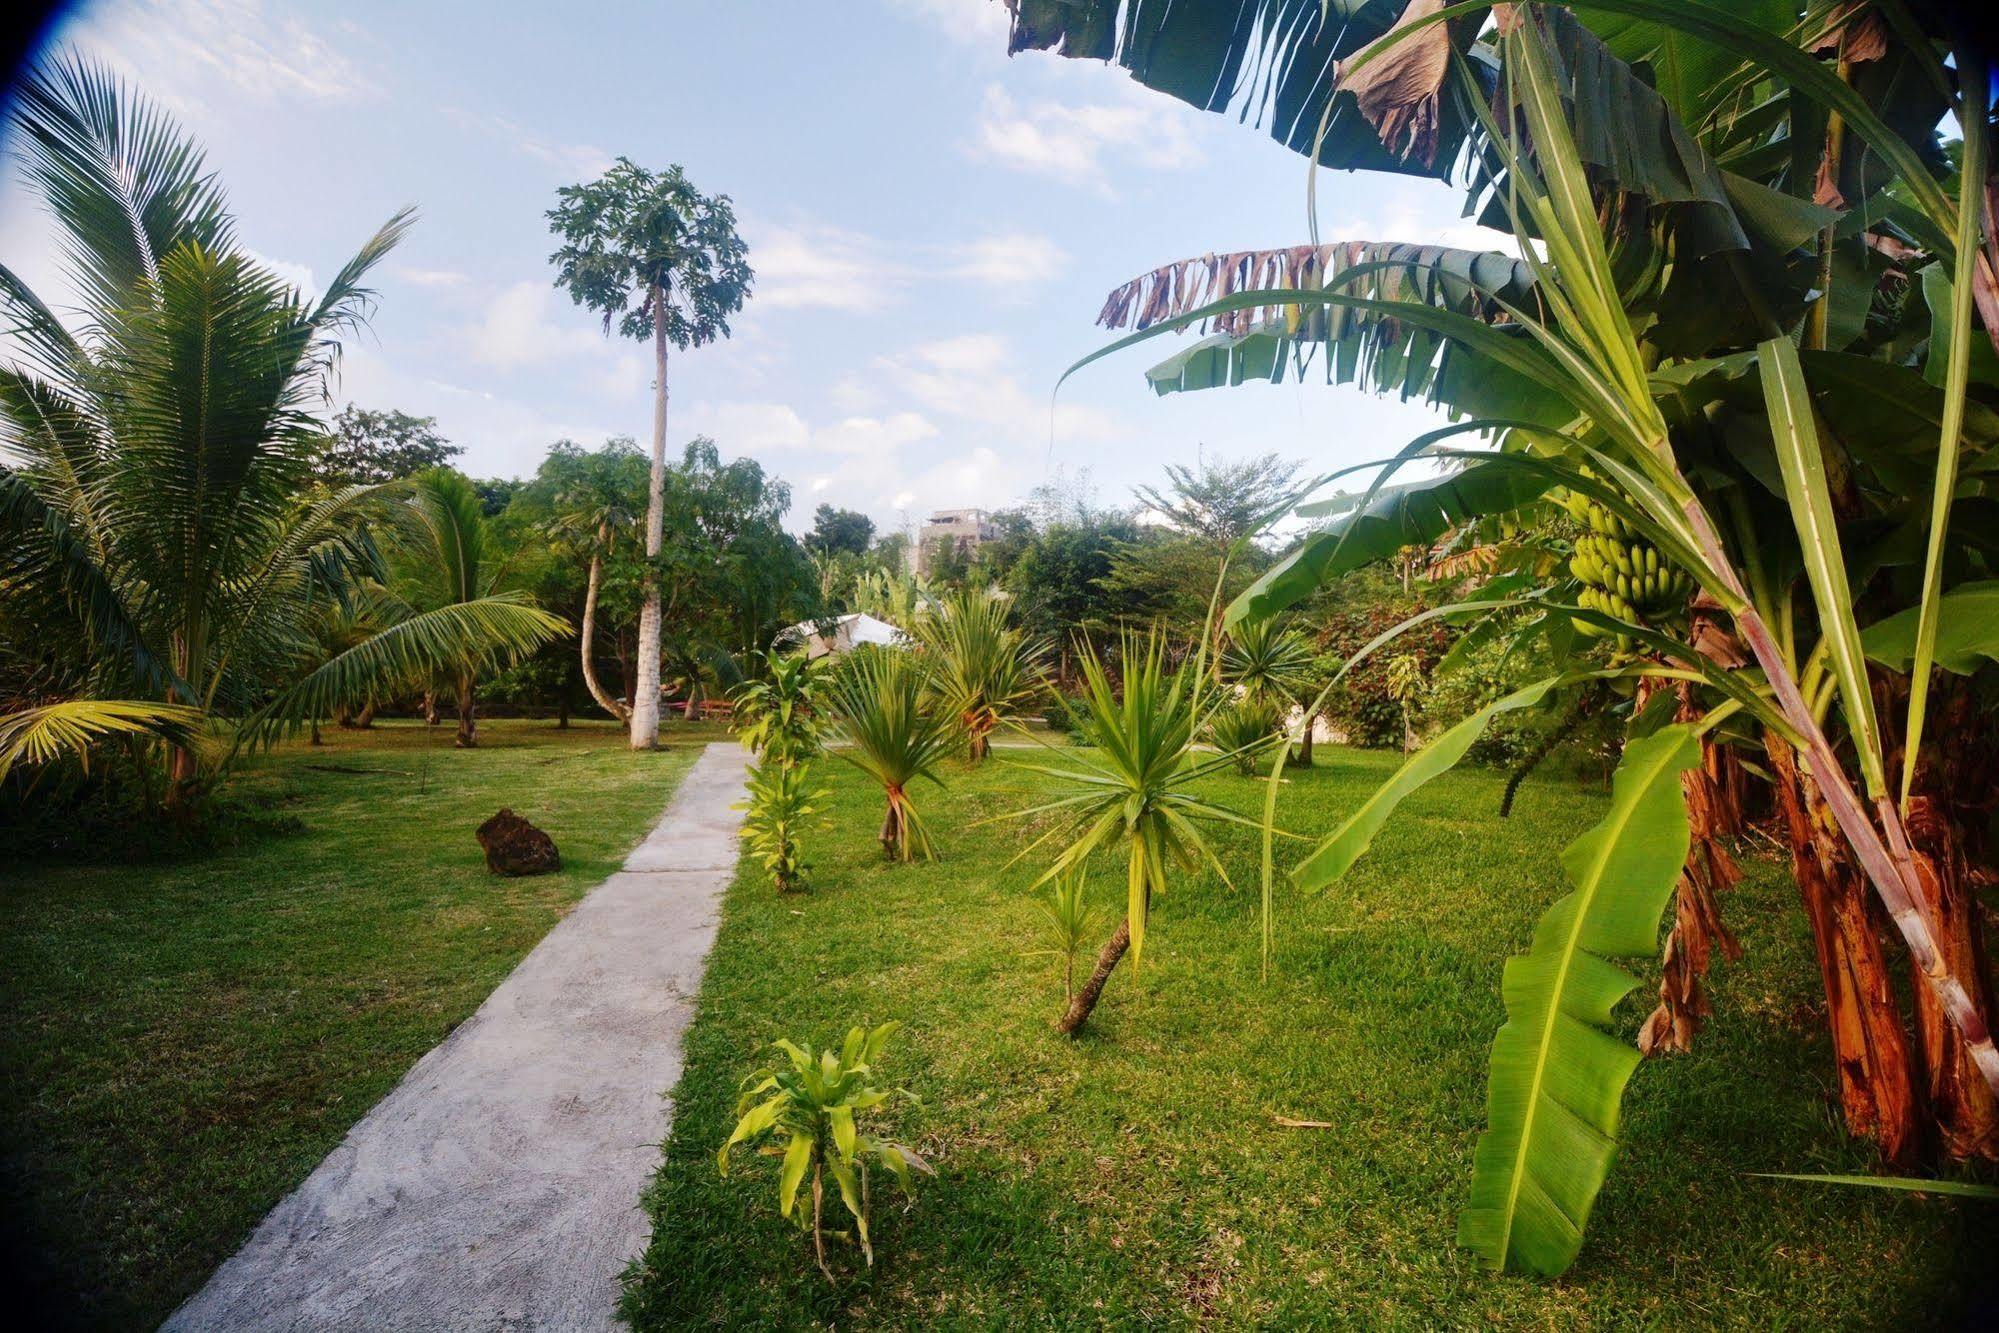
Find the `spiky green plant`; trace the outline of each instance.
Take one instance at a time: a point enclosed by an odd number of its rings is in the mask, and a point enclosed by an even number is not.
[[[825,658],[814,661],[801,652],[768,658],[766,677],[745,680],[731,695],[737,734],[744,745],[767,761],[792,762],[811,758],[819,752]]]
[[[864,647],[848,655],[834,674],[825,692],[833,739],[843,744],[833,752],[881,784],[887,806],[878,837],[886,857],[905,864],[917,858],[935,859],[935,849],[908,790],[920,778],[942,786],[936,767],[960,738],[958,718],[934,706],[923,661],[916,654],[900,648]]]
[[[952,595],[917,622],[916,637],[929,658],[932,687],[941,703],[956,714],[969,739],[970,758],[977,763],[989,756],[991,733],[1042,686],[1039,663],[1045,649],[1011,624],[1011,599],[967,588]]]
[[[1220,655],[1222,679],[1251,696],[1267,699],[1279,708],[1296,703],[1311,680],[1316,654],[1304,636],[1292,628],[1287,618],[1274,616],[1243,620],[1230,627]]]
[[[900,1024],[890,1021],[870,1031],[852,1027],[839,1050],[810,1051],[784,1039],[772,1044],[787,1057],[787,1064],[748,1075],[738,1106],[738,1122],[717,1154],[720,1171],[727,1175],[731,1151],[739,1142],[753,1146],[767,1139],[783,1141],[777,1194],[780,1212],[811,1234],[816,1262],[829,1282],[836,1281],[825,1255],[824,1203],[829,1175],[853,1221],[868,1266],[873,1258],[869,1227],[868,1161],[872,1158],[890,1171],[906,1194],[913,1188],[912,1172],[936,1173],[914,1149],[860,1132],[857,1117],[897,1095],[918,1101],[906,1088],[880,1088],[873,1080],[873,1065]],[[810,1177],[810,1215],[800,1205],[799,1194]]]
[[[1140,963],[1151,901],[1165,892],[1171,870],[1193,871],[1205,863],[1227,883],[1227,874],[1199,827],[1203,823],[1230,822],[1256,828],[1257,822],[1197,797],[1190,788],[1203,777],[1235,764],[1232,753],[1202,758],[1192,748],[1209,718],[1201,699],[1198,664],[1168,668],[1164,643],[1156,633],[1141,638],[1127,633],[1121,644],[1122,691],[1113,687],[1100,655],[1086,647],[1080,658],[1094,747],[1075,767],[1024,765],[1055,780],[1066,793],[1054,801],[1008,814],[1004,819],[1058,815],[1058,822],[1021,852],[1026,857],[1054,841],[1060,848],[1035,885],[1081,873],[1093,853],[1111,851],[1125,859],[1126,907],[1121,924],[1101,952],[1095,973],[1075,995],[1058,1029],[1073,1034],[1088,1019],[1112,970],[1129,948],[1135,969]]]
[[[1050,947],[1035,952],[1053,956],[1061,960],[1064,986],[1064,1006],[1072,1002],[1075,994],[1074,974],[1076,957],[1097,927],[1100,913],[1087,899],[1087,876],[1080,870],[1057,878],[1048,888],[1048,893],[1036,903]]]
[[[1256,771],[1256,761],[1283,740],[1283,717],[1277,704],[1266,695],[1246,693],[1215,711],[1208,724],[1207,737],[1217,750],[1232,758],[1238,775],[1253,776]]]
[[[763,762],[751,768],[746,785],[747,800],[732,807],[747,813],[739,834],[751,857],[763,866],[779,893],[809,888],[809,864],[805,861],[799,839],[814,814],[819,812],[826,790],[808,788],[809,763],[768,754]]]

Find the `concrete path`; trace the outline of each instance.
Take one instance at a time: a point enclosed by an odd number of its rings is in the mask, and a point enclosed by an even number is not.
[[[672,1108],[663,1095],[680,1077],[683,1037],[737,852],[737,812],[748,757],[736,744],[711,744],[686,775],[660,822],[615,874],[585,897],[530,953],[468,1021],[424,1057],[165,1326],[170,1329],[575,1330],[612,1327],[619,1272],[650,1238],[639,1196],[657,1167]]]

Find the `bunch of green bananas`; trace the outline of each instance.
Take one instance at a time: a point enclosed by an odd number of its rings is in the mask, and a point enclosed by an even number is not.
[[[1663,561],[1657,549],[1640,538],[1625,520],[1601,505],[1573,491],[1565,491],[1558,502],[1589,531],[1576,540],[1568,569],[1582,585],[1577,605],[1637,624],[1671,615],[1682,608],[1693,585],[1685,573]],[[1576,628],[1593,636],[1607,631],[1579,620]]]

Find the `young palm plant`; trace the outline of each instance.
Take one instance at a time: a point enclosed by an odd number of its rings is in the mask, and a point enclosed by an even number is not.
[[[1042,647],[1029,639],[1024,631],[1010,625],[1010,599],[967,588],[956,593],[917,622],[916,637],[930,659],[932,687],[941,703],[957,715],[969,739],[969,756],[975,764],[989,756],[991,733],[1043,684],[1039,662],[1044,655]]]
[[[1100,656],[1086,645],[1079,655],[1095,748],[1075,767],[1022,765],[1051,778],[1067,793],[1055,801],[1010,813],[1002,819],[1058,815],[1058,823],[1020,853],[1025,858],[1052,841],[1061,846],[1035,886],[1082,874],[1090,856],[1102,851],[1120,855],[1125,862],[1126,908],[1119,925],[1102,948],[1092,974],[1073,995],[1057,1029],[1072,1036],[1086,1023],[1114,969],[1129,950],[1136,971],[1141,958],[1150,906],[1166,889],[1170,872],[1210,867],[1227,883],[1227,875],[1199,825],[1225,821],[1258,828],[1257,822],[1197,797],[1190,788],[1201,779],[1236,763],[1232,753],[1203,757],[1192,748],[1208,719],[1202,703],[1198,665],[1167,666],[1164,642],[1155,634],[1141,639],[1127,633],[1121,644],[1122,690],[1114,689]]]
[[[919,778],[943,787],[936,768],[959,739],[958,718],[932,706],[927,671],[915,653],[899,648],[865,647],[850,654],[833,675],[826,692],[832,739],[842,744],[833,752],[881,784],[887,806],[878,836],[886,858],[907,864],[919,856],[935,860],[935,849],[915,807],[909,790]]]
[[[1283,716],[1275,702],[1261,694],[1245,694],[1216,709],[1207,727],[1207,737],[1216,749],[1232,757],[1237,773],[1242,776],[1254,776],[1257,760],[1283,741]]]
[[[64,276],[83,304],[83,318],[71,328],[13,272],[0,268],[0,310],[10,334],[0,396],[0,566],[8,569],[8,597],[34,603],[42,633],[89,645],[86,662],[63,686],[68,698],[175,704],[199,710],[203,725],[166,734],[169,802],[176,801],[201,772],[194,736],[222,718],[242,719],[237,744],[355,702],[416,670],[436,670],[486,651],[529,651],[566,627],[514,598],[484,598],[440,608],[391,627],[288,685],[310,646],[323,599],[372,570],[362,519],[383,509],[386,496],[369,486],[314,490],[310,462],[324,427],[311,415],[339,353],[339,336],[361,323],[373,300],[364,280],[412,223],[399,212],[310,300],[237,245],[234,222],[198,148],[163,112],[81,57],[57,57],[25,78],[9,112],[29,186],[43,196],[60,237]]]
[[[1047,894],[1037,905],[1050,946],[1037,952],[1061,959],[1065,1011],[1075,996],[1075,967],[1077,956],[1097,929],[1100,913],[1087,899],[1087,875],[1079,870],[1059,877],[1049,886]]]
[[[873,1066],[900,1024],[891,1021],[870,1031],[852,1027],[839,1050],[810,1051],[784,1039],[773,1045],[787,1057],[787,1065],[750,1074],[738,1105],[738,1122],[718,1153],[719,1169],[726,1176],[732,1149],[739,1143],[754,1145],[766,1140],[782,1141],[778,1196],[780,1213],[811,1234],[816,1264],[830,1283],[836,1279],[826,1260],[824,1214],[827,1176],[854,1221],[866,1263],[873,1265],[869,1224],[869,1159],[880,1162],[908,1195],[913,1185],[912,1172],[934,1175],[934,1170],[914,1149],[860,1132],[856,1118],[896,1095],[918,1100],[906,1088],[880,1088],[873,1082]],[[810,1177],[810,1214],[800,1207],[799,1194]]]

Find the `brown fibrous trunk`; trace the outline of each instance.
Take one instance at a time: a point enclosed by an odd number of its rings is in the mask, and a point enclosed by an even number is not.
[[[1055,1025],[1058,1032],[1072,1036],[1082,1028],[1096,1007],[1108,979],[1129,948],[1130,940],[1130,922],[1125,917],[1100,951],[1094,970],[1082,987],[1074,992],[1063,1016]]]
[[[456,703],[457,729],[454,741],[455,748],[476,748],[476,724],[473,681],[470,675],[463,675],[458,681]]]

